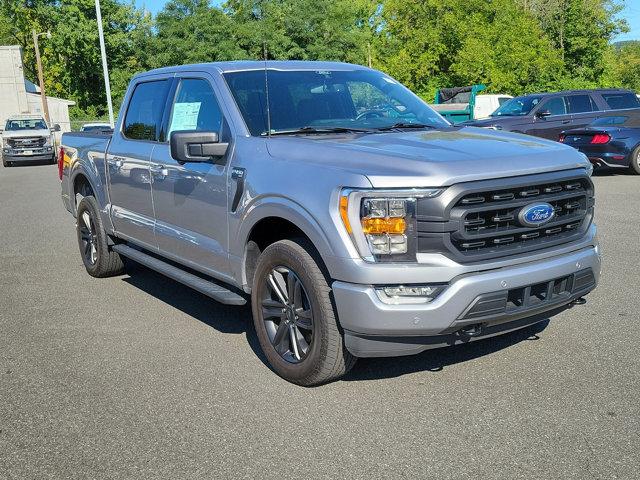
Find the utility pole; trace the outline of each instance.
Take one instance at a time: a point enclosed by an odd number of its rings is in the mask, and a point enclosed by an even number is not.
[[[50,128],[50,120],[47,100],[43,76],[43,72],[39,48],[38,41],[38,37],[42,35],[46,35],[48,39],[52,37],[50,31],[38,34],[34,28],[32,31],[35,50],[38,74],[40,91],[43,111],[46,123]]]
[[[114,128],[114,119],[113,110],[110,87],[109,77],[106,54],[101,13],[100,4],[100,0],[95,0],[95,4],[98,28],[102,62],[103,72],[107,101],[109,116],[109,122],[112,129]]]

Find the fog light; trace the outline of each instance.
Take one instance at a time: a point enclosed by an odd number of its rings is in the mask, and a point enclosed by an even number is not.
[[[377,289],[378,295],[381,300],[386,303],[392,303],[396,304],[401,303],[429,303],[437,297],[446,289],[446,285],[414,285],[408,286],[398,285],[396,286],[388,286]]]

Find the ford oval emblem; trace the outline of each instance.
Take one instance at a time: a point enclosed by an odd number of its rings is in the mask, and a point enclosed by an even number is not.
[[[522,208],[518,215],[518,219],[521,225],[528,227],[538,227],[550,221],[554,217],[555,213],[554,207],[547,203],[534,203],[526,206]]]

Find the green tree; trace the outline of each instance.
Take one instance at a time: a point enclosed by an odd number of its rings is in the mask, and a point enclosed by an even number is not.
[[[491,90],[517,94],[525,91],[549,88],[556,82],[562,69],[562,63],[558,53],[546,38],[535,20],[512,0],[496,0],[489,2],[482,0],[386,0],[383,11],[384,27],[381,31],[380,42],[386,52],[380,66],[427,99],[432,99],[436,87],[480,83],[486,83]]]
[[[23,47],[25,75],[32,80],[36,78],[35,56],[31,32],[33,28],[38,32],[51,31],[52,39],[43,38],[40,44],[47,94],[73,99],[78,103],[76,110],[93,112],[97,115],[103,114],[106,110],[94,1],[90,0],[3,0],[0,6],[0,14],[10,20],[11,34],[17,43]],[[101,0],[106,48],[112,80],[112,92],[116,105],[120,100],[132,73],[143,69],[144,50],[138,47],[151,33],[151,18],[130,4],[124,5],[115,0]]]
[[[232,60],[246,58],[246,53],[240,45],[238,33],[231,18],[218,8],[210,7],[207,0],[173,0],[166,4],[163,10],[156,16],[156,34],[151,43],[151,49],[153,53],[150,57],[149,64],[154,67],[190,63]]]

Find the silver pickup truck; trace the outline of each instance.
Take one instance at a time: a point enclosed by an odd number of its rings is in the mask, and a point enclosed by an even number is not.
[[[130,83],[113,133],[64,133],[58,163],[64,205],[76,218],[79,247],[86,270],[95,278],[123,273],[125,257],[164,274],[224,304],[251,304],[256,334],[270,366],[285,379],[308,387],[337,378],[352,368],[357,357],[410,355],[435,347],[465,343],[522,328],[548,318],[577,303],[596,286],[600,272],[600,258],[593,219],[594,193],[589,162],[576,150],[551,141],[477,128],[452,126],[405,87],[383,73],[356,65],[321,62],[227,62],[164,68],[137,75]]]

